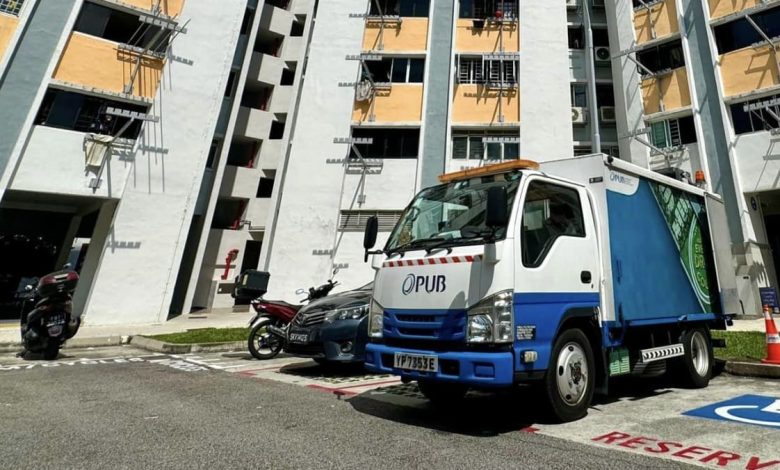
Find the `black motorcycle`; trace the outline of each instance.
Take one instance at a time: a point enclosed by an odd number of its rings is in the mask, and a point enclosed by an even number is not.
[[[72,316],[72,296],[79,279],[78,273],[65,269],[41,277],[34,287],[32,284],[24,286],[17,295],[21,303],[21,336],[24,349],[19,356],[24,356],[27,352],[42,353],[45,360],[56,359],[64,342],[75,335],[80,325],[80,318]]]

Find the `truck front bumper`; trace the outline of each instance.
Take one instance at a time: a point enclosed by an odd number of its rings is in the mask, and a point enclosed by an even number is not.
[[[508,351],[485,352],[465,351],[439,352],[386,346],[382,344],[369,344],[366,346],[365,365],[370,372],[399,375],[414,380],[425,379],[463,384],[475,387],[493,388],[511,386],[514,382],[513,352]],[[394,356],[396,352],[438,356],[438,366],[437,372],[418,372],[394,368]]]

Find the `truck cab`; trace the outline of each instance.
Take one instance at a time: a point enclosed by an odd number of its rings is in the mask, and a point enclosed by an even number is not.
[[[395,374],[418,382],[421,392],[432,400],[451,401],[462,397],[468,388],[495,389],[529,381],[543,386],[553,415],[564,422],[582,417],[590,404],[596,386],[605,384],[614,365],[629,364],[628,370],[646,368],[641,352],[655,347],[663,360],[685,355],[681,335],[698,332],[694,359],[706,364],[697,371],[700,380],[710,380],[712,357],[708,328],[723,324],[718,315],[680,304],[680,310],[652,316],[667,319],[640,335],[622,311],[616,312],[614,290],[614,267],[603,251],[609,249],[606,201],[604,160],[599,156],[590,167],[598,175],[581,182],[542,172],[535,162],[520,160],[440,176],[442,184],[422,190],[407,207],[382,250],[367,252],[377,273],[369,315],[366,366],[371,372]],[[703,315],[693,329],[681,326],[679,318],[682,313]],[[373,247],[376,230],[369,221],[364,246]],[[594,193],[593,182],[601,187]],[[681,263],[677,257],[669,263]]]

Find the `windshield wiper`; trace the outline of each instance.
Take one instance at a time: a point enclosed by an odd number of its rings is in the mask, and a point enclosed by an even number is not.
[[[488,241],[494,237],[494,233],[489,230],[484,232],[469,236],[463,237],[457,237],[443,240],[430,246],[426,247],[426,252],[429,253],[438,248],[448,248],[451,252],[451,247],[466,242],[481,240]]]
[[[419,245],[427,243],[439,243],[450,240],[440,237],[431,237],[429,238],[416,239],[409,242],[386,251],[385,254],[389,256],[396,253],[400,253]]]

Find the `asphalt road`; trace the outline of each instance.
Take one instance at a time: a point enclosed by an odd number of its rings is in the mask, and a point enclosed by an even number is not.
[[[209,368],[175,358],[151,356],[129,358],[146,354],[118,348],[99,352],[66,351],[81,360],[61,358],[55,366],[0,357],[0,413],[0,469],[83,468],[365,468],[527,468],[564,469],[689,468],[682,462],[653,458],[608,446],[589,445],[522,430],[537,421],[523,394],[470,397],[459,410],[438,410],[419,400],[403,406],[404,388],[396,385],[394,392],[378,390],[342,397],[321,390]]]

